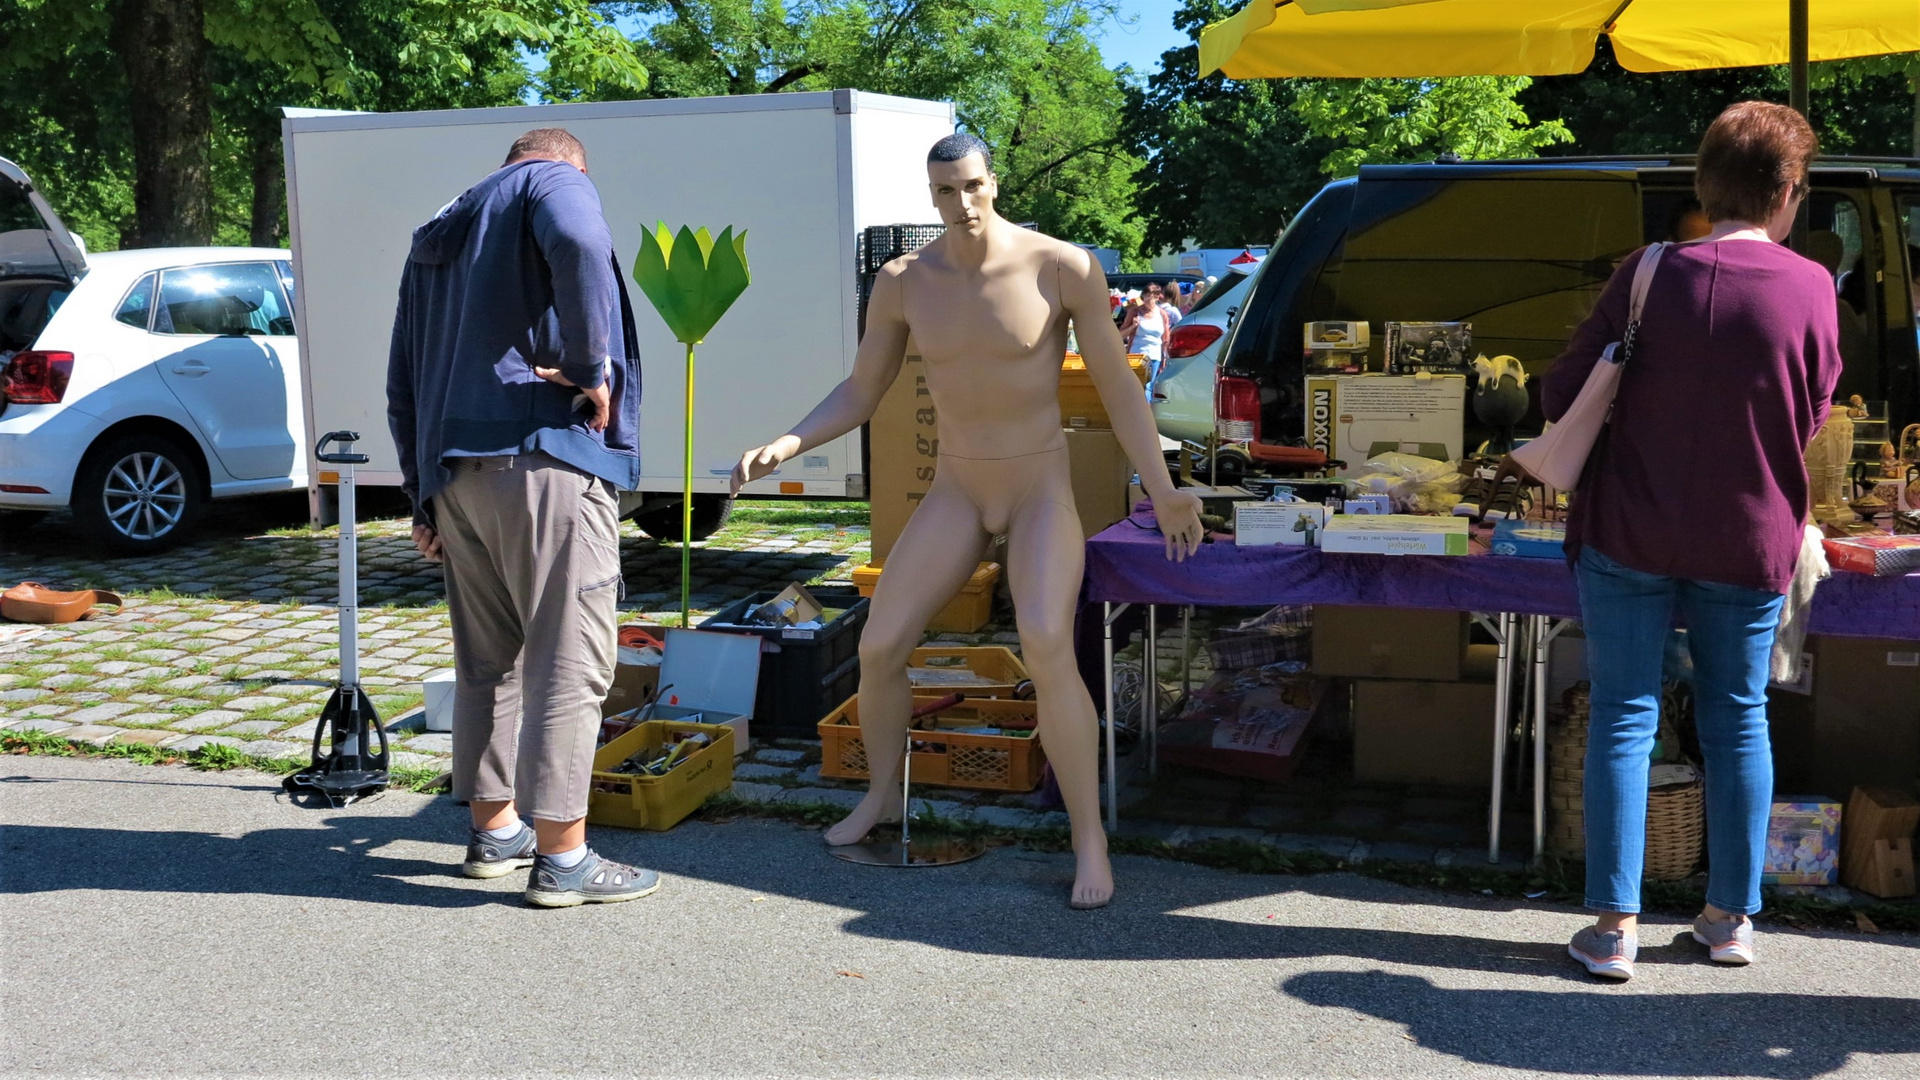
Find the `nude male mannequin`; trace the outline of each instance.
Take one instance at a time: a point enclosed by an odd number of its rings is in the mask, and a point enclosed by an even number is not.
[[[1071,318],[1083,357],[1122,446],[1154,504],[1171,558],[1184,559],[1203,539],[1198,497],[1176,490],[1164,463],[1151,415],[1109,314],[1108,290],[1101,269],[1084,250],[1012,224],[994,213],[997,185],[986,146],[968,135],[937,143],[927,165],[934,203],[948,227],[941,239],[885,265],[875,281],[853,372],[786,436],[744,454],[733,475],[733,491],[809,449],[838,437],[869,419],[900,370],[909,332],[925,356],[927,385],[939,419],[941,444],[935,481],[891,553],[872,600],[861,646],[860,716],[871,769],[870,790],[858,807],[825,835],[829,845],[856,843],[877,824],[900,818],[900,775],[912,695],[905,668],[929,621],[966,583],[989,536],[1007,535],[1010,582],[1024,658],[1037,690],[1038,728],[1069,813],[1077,868],[1070,905],[1093,909],[1110,901],[1113,884],[1098,799],[1098,717],[1075,663],[1072,635],[1084,563],[1084,539],[1073,501],[1058,402],[1058,381]]]

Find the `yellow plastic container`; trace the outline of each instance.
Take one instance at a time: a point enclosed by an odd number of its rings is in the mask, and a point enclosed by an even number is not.
[[[1029,679],[1029,674],[1012,650],[1002,646],[950,648],[926,647],[913,650],[909,664],[909,675],[915,692],[922,694],[964,693],[970,697],[1010,697],[1019,684]]]
[[[912,731],[911,783],[1009,792],[1031,792],[1039,786],[1046,756],[1037,735],[1020,736],[975,734],[950,729],[1035,724],[1038,715],[1036,702],[1003,699],[971,698],[939,715],[935,727]],[[818,723],[822,746],[821,776],[842,779],[869,779],[869,762],[859,726],[858,698],[851,699]],[[915,695],[916,706],[935,700],[938,696]]]
[[[1059,397],[1063,428],[1111,429],[1111,420],[1079,353],[1067,353],[1062,366]],[[1144,356],[1130,353],[1128,360],[1130,368],[1144,390],[1148,377],[1147,365]]]
[[[929,631],[971,633],[984,627],[991,619],[994,593],[1001,571],[1000,564],[983,561],[959,592],[928,624]],[[863,597],[871,597],[876,589],[883,567],[883,561],[858,567],[851,572],[852,580]]]
[[[698,809],[709,796],[730,790],[733,782],[734,734],[730,726],[681,723],[670,721],[646,721],[608,742],[595,752],[587,815],[589,823],[655,831],[667,831]],[[687,760],[661,776],[634,775],[610,771],[638,751],[656,752],[665,745],[669,733],[697,732],[706,734],[712,742],[691,754]]]

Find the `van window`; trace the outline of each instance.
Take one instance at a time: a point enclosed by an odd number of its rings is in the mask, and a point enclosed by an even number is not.
[[[140,278],[129,292],[115,315],[116,321],[145,330],[149,328],[154,290],[157,278],[157,273],[149,273]]]
[[[293,329],[275,270],[263,262],[193,266],[168,270],[162,275],[153,329],[155,333],[197,335],[291,335]]]
[[[1574,329],[1586,317],[1616,265],[1642,243],[1642,209],[1638,183],[1629,177],[1589,173],[1547,177],[1538,172],[1522,177],[1363,179],[1355,204],[1353,227],[1340,260],[1334,317],[1370,321],[1381,334],[1383,321],[1471,321],[1474,352],[1519,357],[1536,373],[1561,352]]]

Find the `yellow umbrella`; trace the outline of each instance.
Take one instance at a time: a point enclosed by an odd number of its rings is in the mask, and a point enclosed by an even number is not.
[[[1652,72],[1828,60],[1920,50],[1920,0],[1666,0],[1252,0],[1245,9],[1201,32],[1200,63],[1202,77],[1218,71],[1233,79],[1288,77],[1437,77],[1471,75],[1555,75],[1581,72],[1591,63],[1598,37],[1606,33],[1622,66],[1636,72]],[[1804,54],[1794,55],[1790,10],[1805,11]]]

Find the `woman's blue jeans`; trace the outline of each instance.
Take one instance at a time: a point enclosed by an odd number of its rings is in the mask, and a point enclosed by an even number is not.
[[[1760,910],[1760,879],[1772,797],[1773,773],[1766,710],[1771,648],[1784,597],[1771,592],[1647,574],[1624,567],[1588,546],[1577,563],[1590,692],[1589,741],[1585,765],[1586,903],[1591,909],[1638,913],[1644,857],[1650,756],[1658,724],[1665,645],[1676,611],[1685,622],[1694,671],[1695,719],[1704,760],[1709,876],[1706,902],[1729,913],[1751,914]]]

